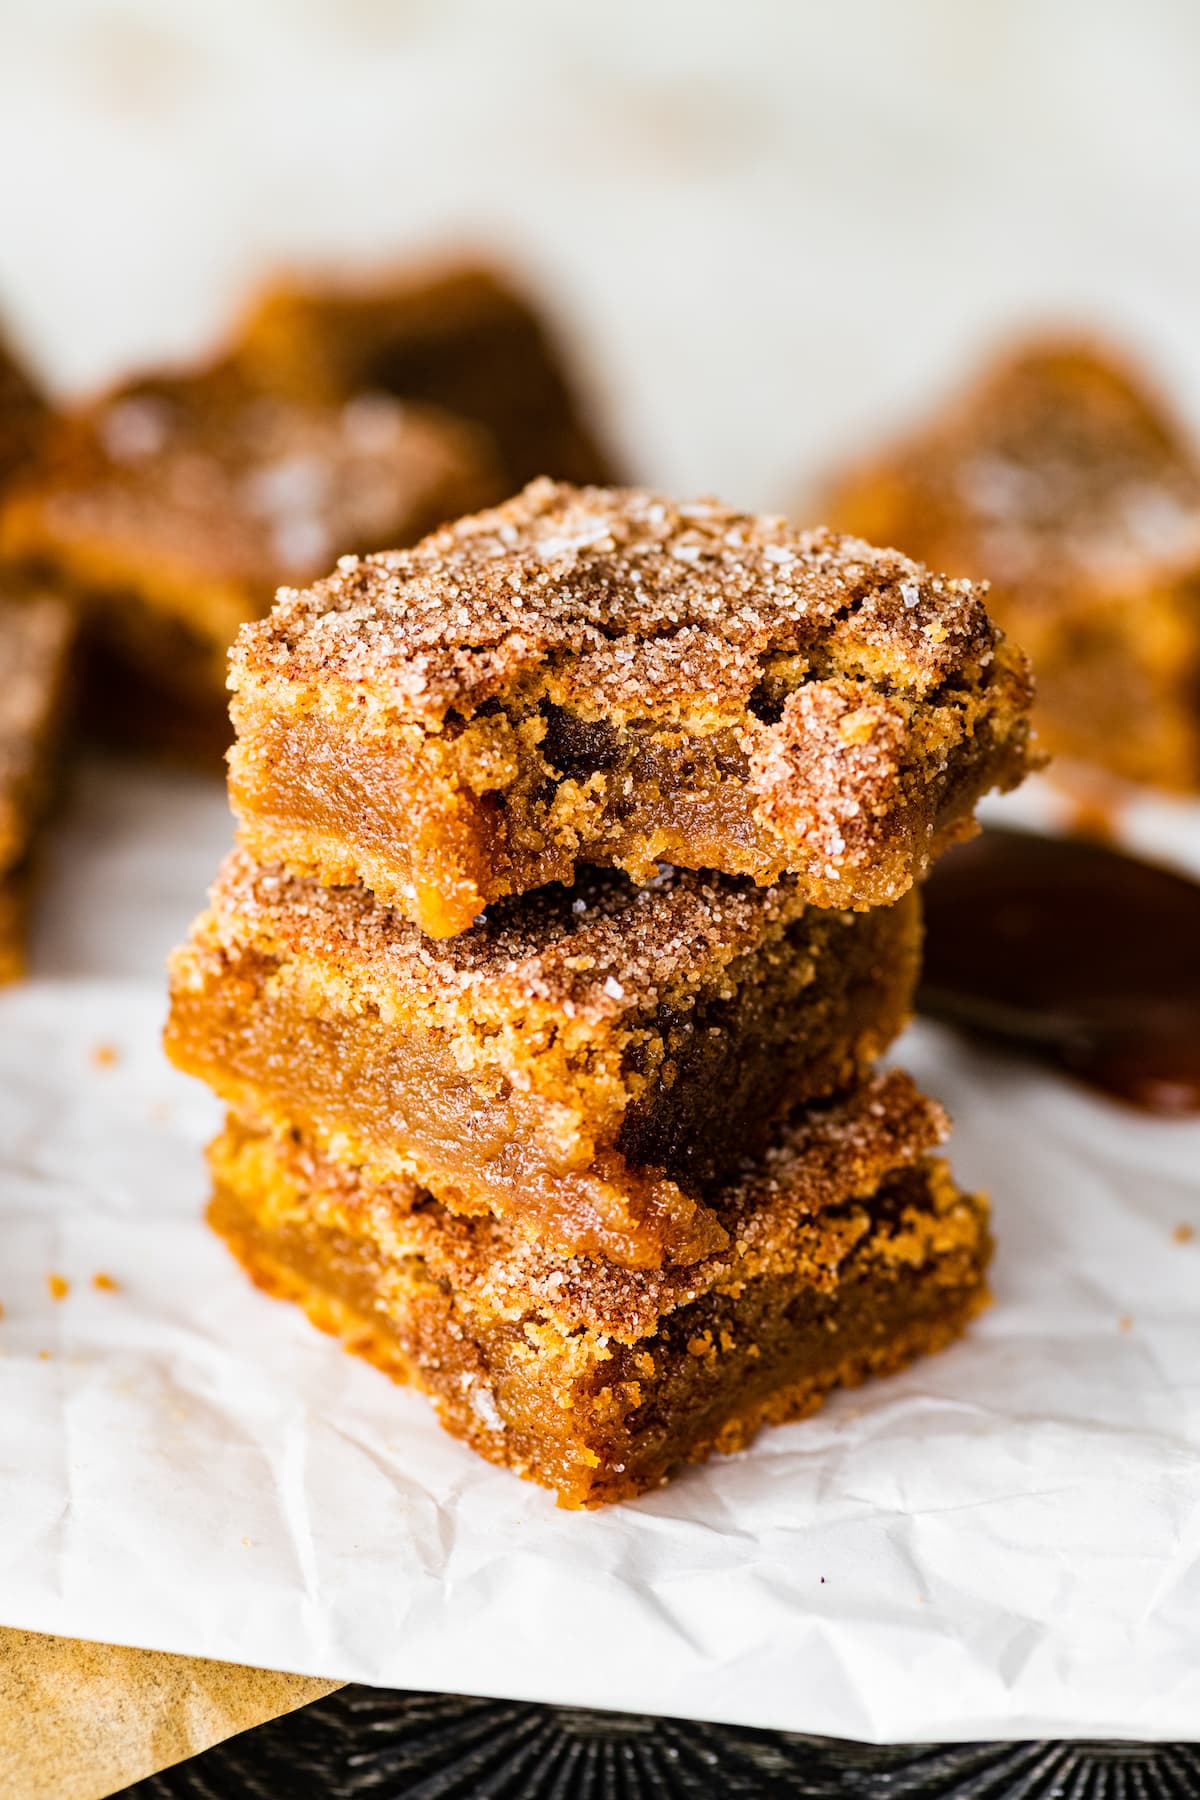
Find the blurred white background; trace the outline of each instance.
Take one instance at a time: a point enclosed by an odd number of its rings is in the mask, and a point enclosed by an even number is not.
[[[1200,420],[1200,5],[1184,0],[617,0],[602,7],[525,0],[0,0],[0,296],[23,340],[62,387],[88,386],[131,364],[194,350],[222,326],[254,280],[278,261],[323,254],[375,260],[410,247],[481,241],[531,272],[575,329],[604,408],[638,473],[682,491],[715,490],[745,504],[782,504],[825,463],[906,413],[1012,324],[1081,318],[1129,337]]]

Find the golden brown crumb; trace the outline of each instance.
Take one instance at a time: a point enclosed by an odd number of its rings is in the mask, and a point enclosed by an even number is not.
[[[49,1349],[42,1349],[37,1352],[39,1360],[50,1360],[53,1354]]]
[[[57,1302],[64,1300],[70,1292],[70,1281],[60,1274],[52,1273],[47,1276],[47,1286],[51,1299]]]
[[[115,1045],[107,1041],[101,1041],[94,1045],[90,1054],[90,1061],[92,1066],[99,1070],[107,1069],[115,1066],[120,1060],[120,1051]]]
[[[92,1288],[102,1292],[119,1292],[119,1284],[112,1276],[104,1272],[97,1272],[92,1279]]]
[[[1181,1222],[1175,1226],[1172,1235],[1175,1244],[1184,1245],[1191,1243],[1194,1239],[1196,1234],[1195,1227],[1187,1222]]]
[[[1131,1315],[1125,1314],[1119,1318],[1119,1328],[1123,1333],[1127,1333],[1132,1330],[1134,1322]]]

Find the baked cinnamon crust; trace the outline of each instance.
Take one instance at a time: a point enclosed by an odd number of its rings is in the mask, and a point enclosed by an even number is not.
[[[1106,346],[1066,339],[1021,344],[999,359],[930,420],[841,477],[831,489],[826,510],[836,525],[897,546],[955,574],[989,579],[991,609],[1031,654],[1038,677],[1037,731],[1048,750],[1099,765],[1124,778],[1182,790],[1200,789],[1200,467],[1194,446],[1145,378]]]
[[[358,888],[331,889],[233,853],[217,879],[208,910],[173,961],[167,1053],[245,1116],[301,1128],[318,1148],[384,1179],[411,1173],[456,1211],[498,1213],[516,1233],[634,1267],[689,1263],[725,1244],[727,1229],[713,1199],[740,1158],[766,1147],[786,1112],[857,1082],[908,1020],[920,954],[917,896],[865,915],[810,908],[790,879],[763,889],[740,879],[663,868],[646,888],[611,870],[585,869],[573,888],[552,887],[496,904],[482,924],[438,942]]]
[[[489,1218],[461,1219],[411,1182],[377,1184],[315,1155],[296,1133],[276,1136],[231,1122],[209,1151],[215,1187],[208,1218],[260,1287],[300,1303],[314,1322],[394,1377],[426,1390],[443,1425],[484,1456],[556,1491],[560,1504],[576,1508],[631,1498],[665,1481],[681,1464],[744,1448],[762,1425],[798,1419],[815,1410],[832,1389],[890,1371],[951,1341],[985,1302],[990,1240],[986,1202],[957,1188],[945,1164],[928,1153],[944,1134],[945,1118],[900,1072],[892,1072],[835,1106],[815,1110],[763,1160],[730,1184],[721,1211],[734,1223],[728,1248],[685,1271],[629,1271],[585,1258],[560,1259]]]
[[[773,882],[788,871],[817,906],[866,908],[897,900],[948,842],[972,832],[974,803],[987,789],[1012,787],[1029,766],[1027,662],[992,625],[980,586],[945,579],[894,552],[704,502],[682,507],[640,490],[579,489],[539,480],[506,505],[446,527],[411,550],[340,561],[335,574],[307,589],[282,590],[270,617],[242,631],[231,658],[231,796],[245,844],[260,858],[339,885],[360,882],[437,937],[462,931],[497,898],[572,879],[579,864],[614,864],[644,882],[662,861]]]
[[[585,419],[559,344],[530,302],[496,271],[469,262],[410,266],[349,283],[329,277],[296,278],[263,295],[241,333],[235,359],[251,380],[268,389],[333,404],[366,389],[438,406],[487,430],[510,493],[540,474],[574,482],[612,481],[614,466]]]
[[[497,495],[503,487],[483,439],[470,426],[433,412],[369,394],[327,407],[255,392],[224,363],[206,372],[136,381],[49,427],[37,456],[0,505],[0,554],[32,570],[76,602],[109,658],[130,669],[129,693],[108,697],[117,711],[144,688],[201,725],[218,720],[221,742],[228,743],[225,687],[227,650],[240,625],[266,612],[280,583],[313,579],[343,551],[412,542],[445,518]]]

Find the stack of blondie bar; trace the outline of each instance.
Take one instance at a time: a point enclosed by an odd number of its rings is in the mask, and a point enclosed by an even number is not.
[[[908,1015],[919,958],[918,882],[939,849],[969,831],[980,794],[1018,782],[1028,761],[1029,672],[988,618],[980,589],[860,542],[700,503],[538,481],[503,506],[445,527],[410,550],[343,560],[327,581],[281,593],[269,618],[244,628],[232,658],[231,794],[241,836],[173,970],[168,1050],[229,1104],[228,1126],[212,1147],[212,1222],[261,1287],[292,1298],[351,1348],[429,1394],[443,1423],[484,1455],[556,1490],[565,1505],[593,1505],[642,1493],[683,1462],[744,1445],[761,1424],[803,1416],[830,1390],[947,1343],[982,1304],[989,1239],[985,1202],[960,1191],[935,1153],[947,1123],[905,1074],[873,1067]]]

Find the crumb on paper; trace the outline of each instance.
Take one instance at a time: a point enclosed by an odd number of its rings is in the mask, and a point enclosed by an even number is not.
[[[37,1352],[39,1360],[50,1360],[52,1357],[52,1352],[47,1349],[42,1349]]]
[[[90,1061],[93,1068],[100,1070],[112,1068],[120,1061],[120,1053],[116,1045],[107,1040],[101,1040],[94,1045],[90,1054]]]
[[[59,1302],[65,1299],[70,1293],[70,1281],[59,1273],[50,1273],[46,1279],[47,1288],[52,1300]]]
[[[0,1320],[4,1319],[4,1308],[3,1303],[0,1303]]]
[[[1119,1318],[1119,1328],[1122,1332],[1126,1333],[1132,1330],[1134,1321],[1131,1315],[1125,1314]]]
[[[105,1292],[119,1292],[119,1284],[114,1277],[103,1271],[97,1271],[92,1278],[92,1287],[98,1291]]]
[[[253,1541],[251,1537],[243,1535],[241,1539],[241,1543],[243,1547],[252,1547]]]
[[[1173,1241],[1177,1244],[1184,1245],[1191,1243],[1195,1239],[1196,1233],[1195,1227],[1187,1222],[1181,1222],[1174,1227],[1172,1234]]]

